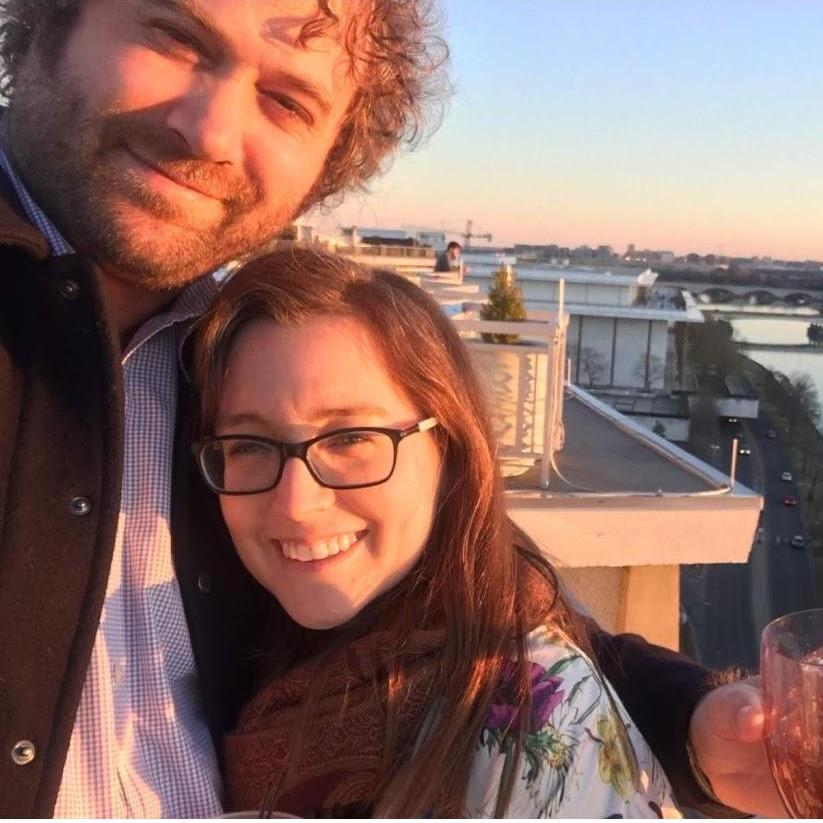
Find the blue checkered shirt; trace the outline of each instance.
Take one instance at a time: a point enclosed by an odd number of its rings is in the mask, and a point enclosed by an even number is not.
[[[135,334],[122,356],[125,397],[125,460],[120,514],[105,602],[67,757],[55,811],[56,818],[205,817],[220,815],[222,788],[212,741],[201,707],[197,677],[179,587],[174,574],[169,523],[173,440],[176,405],[178,351],[192,320],[203,312],[218,288],[213,277],[205,277],[183,290],[167,311],[148,320]],[[0,166],[11,181],[31,222],[46,236],[54,256],[74,253],[71,247],[31,197],[0,150]]]

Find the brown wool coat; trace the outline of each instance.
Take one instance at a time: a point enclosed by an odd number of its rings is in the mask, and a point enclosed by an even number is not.
[[[81,256],[50,259],[45,239],[27,223],[5,182],[0,180],[0,817],[49,817],[52,813],[103,602],[118,518],[123,457],[122,389],[119,345],[108,324],[99,278]],[[174,466],[172,518],[173,553],[202,687],[204,706],[218,748],[250,689],[249,661],[263,623],[266,596],[239,565],[220,518],[216,499],[200,482],[189,450],[194,434],[190,386],[181,378]],[[612,637],[597,633],[593,639],[602,667],[666,769],[682,801],[711,811],[691,776],[684,745],[691,710],[707,686],[707,672],[678,656],[631,636]]]
[[[46,240],[23,220],[8,199],[0,199],[0,816],[51,816],[105,594],[119,511],[123,454],[122,391],[119,344],[107,324],[99,280],[82,257],[49,258]],[[179,414],[174,473],[174,500],[189,504],[173,507],[174,559],[203,688],[205,709],[216,739],[232,726],[249,643],[261,621],[256,612],[260,591],[240,566],[229,544],[213,497],[200,483],[189,448],[193,439],[190,413]],[[12,756],[15,747],[27,740],[34,744],[34,759],[20,765]],[[181,380],[182,407],[188,407],[189,387]]]

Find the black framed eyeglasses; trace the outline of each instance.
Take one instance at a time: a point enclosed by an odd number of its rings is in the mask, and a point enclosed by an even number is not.
[[[287,458],[301,459],[318,485],[334,489],[358,489],[382,484],[392,476],[396,465],[398,445],[408,436],[433,429],[439,422],[433,418],[427,418],[406,429],[374,427],[352,427],[332,431],[302,442],[288,443],[254,435],[236,434],[209,437],[192,445],[202,477],[211,490],[222,495],[241,495],[262,493],[273,489],[280,481]]]

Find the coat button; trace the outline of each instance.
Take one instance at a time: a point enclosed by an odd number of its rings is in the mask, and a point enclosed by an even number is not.
[[[11,758],[16,765],[22,766],[27,765],[35,759],[36,753],[35,745],[30,740],[20,740],[12,747]]]
[[[59,285],[59,292],[61,297],[66,300],[70,301],[77,300],[80,290],[79,284],[74,280],[68,279],[63,281]]]
[[[71,514],[78,517],[86,515],[90,513],[92,508],[90,500],[87,497],[80,496],[72,498],[69,502],[68,507]]]
[[[212,591],[212,580],[211,575],[205,572],[201,572],[197,578],[197,585],[200,592],[204,594],[210,594]]]

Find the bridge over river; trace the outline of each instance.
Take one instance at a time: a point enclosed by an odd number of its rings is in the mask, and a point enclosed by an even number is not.
[[[819,289],[787,288],[780,288],[756,284],[723,284],[681,281],[672,281],[660,278],[660,284],[670,285],[689,291],[693,296],[701,309],[708,305],[763,306],[784,305],[788,307],[810,307],[819,311],[823,305],[823,282]]]

